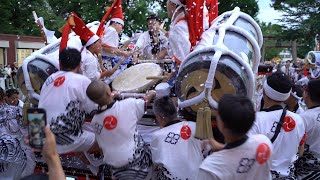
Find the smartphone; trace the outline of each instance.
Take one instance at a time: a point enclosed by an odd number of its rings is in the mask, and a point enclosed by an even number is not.
[[[29,108],[31,109],[27,109],[28,128],[29,134],[29,145],[33,148],[41,150],[44,144],[45,134],[44,129],[46,125],[46,112],[44,109],[38,108]]]

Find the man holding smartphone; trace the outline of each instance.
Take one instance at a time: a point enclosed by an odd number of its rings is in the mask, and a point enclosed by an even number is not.
[[[91,81],[88,77],[78,74],[80,68],[81,54],[78,50],[67,47],[61,51],[59,55],[60,65],[60,71],[57,72],[48,77],[41,90],[39,102],[39,108],[45,109],[47,113],[47,124],[55,135],[56,136],[57,148],[58,153],[61,154],[72,152],[86,152],[93,148],[95,141],[95,133],[83,129],[85,114],[89,114],[98,107],[97,105],[88,98],[86,94],[86,90]]]

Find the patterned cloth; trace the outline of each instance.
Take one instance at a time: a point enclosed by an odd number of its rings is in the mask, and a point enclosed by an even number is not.
[[[15,106],[11,106],[6,104],[1,104],[0,107],[0,169],[0,179],[3,180],[19,179],[22,177],[32,174],[35,166],[35,158],[33,153],[30,147],[24,143],[24,139],[28,133],[27,128],[22,125],[22,113],[21,108]]]
[[[305,150],[303,156],[299,158],[296,164],[296,173],[299,179],[320,179],[320,143],[319,145],[320,137],[320,107],[318,106],[319,107],[310,108],[303,113],[302,112],[301,116],[305,125],[306,129],[307,138],[305,144]]]

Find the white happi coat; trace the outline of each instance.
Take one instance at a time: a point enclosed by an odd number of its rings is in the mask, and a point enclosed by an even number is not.
[[[59,71],[48,77],[41,90],[39,104],[39,108],[44,108],[47,113],[47,124],[55,135],[56,137],[57,147],[58,153],[65,153],[77,151],[83,152],[88,150],[93,145],[95,137],[93,132],[85,131],[81,128],[84,122],[84,117],[86,113],[88,114],[98,107],[86,96],[86,90],[91,81],[86,77],[80,74],[77,74],[73,72]]]
[[[0,104],[0,166],[0,180],[18,180],[23,177],[32,174],[34,170],[35,166],[35,158],[30,146],[25,144],[24,140],[28,134],[27,128],[22,125],[23,118],[22,117],[22,111],[20,107],[13,106],[6,104]]]
[[[169,55],[174,59],[176,63],[180,64],[190,52],[191,46],[191,44],[189,40],[189,33],[187,21],[185,18],[185,14],[186,13],[182,12],[176,16],[172,21],[170,27],[170,31],[168,41],[169,39],[169,49],[170,47]]]
[[[272,174],[273,178],[278,177],[294,177],[294,163],[297,159],[298,148],[301,141],[305,133],[305,128],[301,117],[293,112],[287,110],[283,124],[283,125],[276,139],[273,143],[274,151],[272,158]],[[266,136],[271,140],[274,135],[275,131],[283,110],[279,108],[275,110],[269,110],[269,112],[261,111],[256,113],[256,119],[253,125],[248,134],[250,135],[257,134],[262,134]]]
[[[157,177],[154,179],[184,179],[195,180],[198,170],[199,166],[203,159],[201,144],[201,141],[194,137],[195,133],[196,125],[194,122],[185,122],[187,121],[173,124],[156,131],[152,135],[152,140],[150,144],[152,153],[152,158],[154,165],[156,168],[153,173],[153,177]]]
[[[307,110],[303,113],[301,115],[302,118],[306,129],[307,138],[306,139],[305,146],[305,150],[302,158],[300,158],[297,164],[298,164],[297,171],[296,170],[299,180],[300,178],[313,179],[320,179],[320,142],[320,108],[319,106]]]
[[[271,175],[270,171],[271,167],[271,156],[273,152],[273,147],[270,141],[266,136],[262,135],[254,135],[249,137],[246,141],[238,144],[230,145],[229,149],[227,146],[223,149],[208,156],[201,164],[197,179],[200,180],[261,180],[271,180]]]
[[[117,48],[118,50],[119,44],[119,39],[120,39],[118,34],[116,30],[116,29],[111,26],[109,26],[105,29],[103,37],[101,38],[102,44],[106,45],[110,47]],[[117,57],[115,56],[117,55],[102,51],[102,55],[104,56],[113,57]]]
[[[150,36],[149,31],[147,31],[145,32],[139,36],[139,38],[136,43],[135,46],[142,51],[143,60],[144,59],[152,59],[154,55],[153,56],[151,49],[152,51],[152,46],[151,44],[153,40],[152,39]],[[162,31],[159,31],[160,50],[161,51],[164,49],[168,49],[168,39]]]
[[[137,145],[134,137],[138,135],[137,128],[137,121],[141,119],[144,114],[145,103],[143,99],[128,98],[128,99],[123,100],[115,102],[112,107],[100,113],[96,114],[91,122],[95,128],[96,138],[99,145],[103,152],[105,158],[104,162],[115,167],[120,167],[125,165],[129,163],[130,159],[132,159]]]
[[[88,50],[85,48],[81,53],[81,73],[87,77],[92,81],[94,80],[98,80],[100,79],[101,69],[98,60],[98,58]]]

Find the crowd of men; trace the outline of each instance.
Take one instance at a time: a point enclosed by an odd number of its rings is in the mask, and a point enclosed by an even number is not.
[[[18,68],[16,61],[14,64],[10,65],[11,64],[6,65],[0,64],[0,86],[2,89],[6,89],[15,88],[17,87],[17,80],[16,76]]]
[[[57,154],[75,153],[94,174],[103,176],[103,172],[98,172],[101,166],[110,168],[113,179],[125,180],[132,179],[228,179],[320,179],[320,95],[320,79],[314,75],[301,85],[294,72],[298,74],[299,68],[293,68],[290,64],[277,68],[270,74],[261,76],[260,81],[261,87],[258,99],[250,99],[244,96],[227,94],[220,98],[216,115],[211,121],[215,133],[214,138],[201,140],[195,137],[196,128],[195,117],[188,119],[178,119],[177,101],[169,96],[156,97],[156,91],[148,91],[143,98],[129,98],[119,101],[119,94],[110,87],[112,80],[125,69],[128,63],[139,57],[159,59],[169,56],[175,61],[169,79],[174,79],[180,63],[184,60],[193,45],[190,41],[185,11],[185,0],[167,0],[168,15],[172,20],[169,34],[160,29],[161,22],[157,16],[153,15],[148,18],[149,31],[141,35],[132,53],[119,48],[119,35],[124,25],[120,0],[116,0],[108,10],[112,11],[112,17],[106,27],[100,26],[94,34],[76,14],[71,13],[66,23],[60,46],[59,59],[60,70],[50,75],[42,86],[38,107],[45,109],[47,114],[46,143],[42,152],[49,167],[50,175],[57,174],[53,179],[65,179]],[[5,91],[0,87],[0,179],[19,179],[32,174],[35,166],[35,158],[31,148],[24,140],[28,133],[26,125],[22,123],[22,106],[17,98],[18,92],[11,89]],[[151,137],[148,141],[141,135],[137,123],[143,116],[152,101],[153,111],[159,128],[149,133]],[[81,50],[67,46],[67,42],[70,28],[78,35],[82,44]],[[93,118],[89,123],[85,121],[86,114]]]

